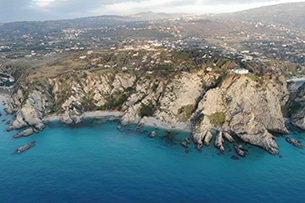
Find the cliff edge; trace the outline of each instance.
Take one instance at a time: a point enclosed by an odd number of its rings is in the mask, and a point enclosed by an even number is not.
[[[16,112],[14,120],[7,130],[19,129],[29,126],[39,130],[44,128],[43,118],[51,113],[61,115],[62,122],[69,124],[81,122],[84,112],[96,110],[122,111],[121,124],[135,123],[140,126],[155,122],[162,123],[165,127],[192,131],[192,140],[197,144],[197,148],[201,148],[204,144],[208,145],[216,137],[215,144],[220,150],[224,150],[223,143],[225,139],[230,142],[241,141],[258,146],[273,154],[279,153],[274,133],[284,134],[288,133],[282,111],[289,99],[289,95],[285,78],[278,75],[258,76],[253,70],[253,66],[248,68],[251,72],[241,74],[233,70],[240,68],[235,60],[225,58],[200,56],[184,58],[176,58],[178,53],[163,53],[154,51],[150,53],[132,53],[137,58],[125,59],[135,67],[140,54],[142,62],[141,68],[125,66],[120,69],[116,64],[109,69],[110,65],[96,66],[90,69],[74,69],[58,75],[29,81],[25,83],[20,82],[13,93],[7,108],[8,113]]]

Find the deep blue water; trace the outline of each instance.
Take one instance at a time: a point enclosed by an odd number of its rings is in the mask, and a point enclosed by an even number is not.
[[[228,145],[224,154],[220,154],[213,146],[205,147],[199,153],[192,144],[188,153],[178,144],[189,134],[174,132],[168,137],[166,131],[157,130],[158,138],[149,138],[148,134],[154,128],[143,128],[138,132],[133,125],[117,130],[118,121],[86,121],[82,126],[72,127],[67,127],[56,122],[49,124],[44,131],[29,137],[13,140],[12,136],[16,132],[5,132],[5,127],[3,120],[0,124],[0,202],[162,202],[305,202],[305,150],[296,148],[287,143],[282,136],[277,141],[280,147],[280,155],[273,156],[259,148],[248,145],[248,157],[237,160],[230,159],[235,153],[232,147]],[[14,149],[36,139],[36,146],[21,154],[14,154]],[[304,132],[292,129],[293,137],[303,140]],[[8,116],[1,116],[1,120],[11,118]]]

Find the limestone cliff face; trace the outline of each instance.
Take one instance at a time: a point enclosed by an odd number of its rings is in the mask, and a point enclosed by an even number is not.
[[[193,141],[200,147],[204,144],[209,145],[215,133],[220,132],[214,145],[223,150],[224,139],[233,142],[232,134],[244,141],[261,147],[273,154],[278,152],[278,147],[271,132],[280,133],[287,133],[281,108],[288,100],[288,94],[285,79],[281,77],[267,78],[262,78],[252,75],[241,76],[232,74],[224,75],[213,73],[206,73],[201,70],[190,72],[183,72],[171,78],[164,78],[156,77],[150,73],[145,73],[141,75],[126,72],[114,73],[108,72],[103,74],[97,73],[76,72],[49,79],[47,86],[42,86],[27,92],[21,88],[13,95],[8,111],[16,111],[16,118],[9,129],[17,129],[27,126],[32,126],[38,129],[43,129],[44,125],[42,119],[46,114],[55,113],[62,115],[62,121],[68,124],[81,122],[83,112],[93,110],[118,110],[124,113],[121,119],[122,124],[128,124],[132,123],[145,124],[153,118],[158,122],[167,123],[173,128],[178,128],[182,126],[188,126],[193,131],[192,136]]]
[[[300,128],[305,130],[305,82],[299,89],[293,88],[294,89],[292,99],[291,97],[290,108],[291,120],[292,124]]]
[[[286,133],[288,132],[285,126],[283,116],[281,110],[281,105],[287,102],[288,98],[288,93],[286,88],[285,90],[285,82],[284,78],[271,79],[265,80],[257,80],[250,75],[248,76],[230,76],[222,81],[219,87],[209,90],[200,102],[197,111],[197,115],[201,115],[201,117],[195,124],[194,129],[193,140],[199,144],[203,142],[208,132],[212,130],[229,132],[244,141],[261,147],[273,154],[278,153],[278,147],[271,132],[282,133]]]
[[[29,126],[32,126],[39,130],[41,130],[45,127],[41,119],[46,115],[50,113],[53,106],[53,99],[52,95],[48,91],[48,86],[37,86],[37,89],[32,90],[26,97],[24,88],[19,88],[16,94],[13,95],[6,109],[7,112],[10,113],[16,112],[14,121],[12,122],[11,126],[9,126],[7,130],[11,130],[18,129]]]
[[[166,81],[159,81],[154,79],[149,81],[144,79],[139,81],[136,86],[136,90],[129,98],[123,107],[125,113],[122,119],[122,123],[125,124],[137,122],[145,123],[145,119],[141,121],[141,117],[154,116],[159,122],[169,123],[174,128],[184,123],[188,123],[190,126],[190,119],[192,114],[195,109],[197,99],[201,93],[203,85],[200,75],[188,73],[182,73],[180,76]],[[149,107],[153,110],[150,115],[143,115],[143,107]]]

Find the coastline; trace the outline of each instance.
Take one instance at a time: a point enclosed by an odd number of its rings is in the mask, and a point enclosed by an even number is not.
[[[81,118],[86,119],[104,119],[105,117],[120,118],[122,117],[123,113],[118,111],[87,111],[89,112],[84,112],[81,117]],[[61,115],[50,114],[52,115],[45,116],[42,120],[42,122],[46,123],[55,121],[59,121],[63,118],[62,117]]]
[[[175,130],[184,132],[188,132],[191,133],[192,131],[191,124],[185,123],[177,123],[173,124],[171,123],[163,122],[159,120],[154,117],[143,117],[139,123],[141,125],[142,125],[150,127],[154,127],[165,130]]]
[[[135,122],[130,124],[138,124],[141,126],[154,127],[159,129],[168,130],[175,130],[185,132],[191,132],[191,124],[185,123],[179,123],[173,124],[165,122],[160,121],[153,117],[145,117],[141,119],[139,123]],[[113,119],[117,119],[119,120],[124,114],[123,112],[117,111],[87,111],[89,112],[84,112],[82,116],[80,117],[83,119],[104,119],[108,117],[110,120]],[[63,118],[62,117],[61,115],[48,115],[42,119],[43,123],[46,123],[55,121],[59,121]]]

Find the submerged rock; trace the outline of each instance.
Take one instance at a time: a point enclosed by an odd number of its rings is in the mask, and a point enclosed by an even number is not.
[[[239,160],[239,157],[235,155],[232,155],[231,158],[233,160]]]
[[[185,141],[183,141],[180,143],[182,147],[187,148],[188,148],[188,143]]]
[[[198,150],[202,150],[201,149],[203,146],[203,144],[199,144],[199,142],[196,146],[197,151]]]
[[[190,138],[185,138],[185,140],[189,145],[191,142]]]
[[[286,137],[285,140],[289,143],[296,147],[300,148],[304,148],[304,145],[303,145],[297,140],[293,138]]]
[[[157,133],[154,131],[152,131],[149,136],[151,138],[153,138],[157,136]]]

